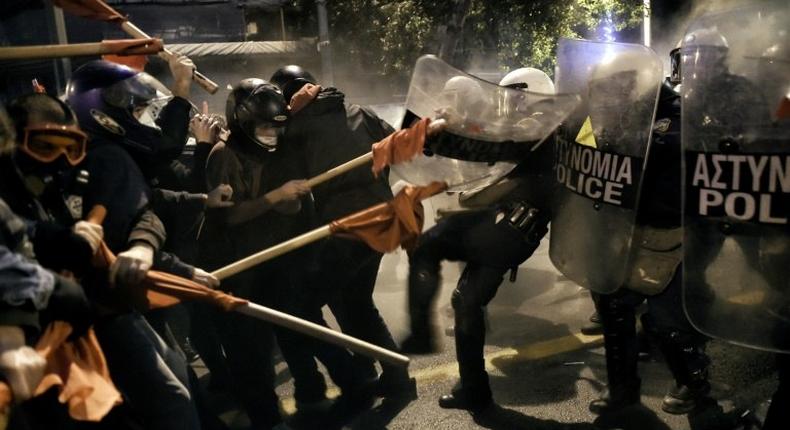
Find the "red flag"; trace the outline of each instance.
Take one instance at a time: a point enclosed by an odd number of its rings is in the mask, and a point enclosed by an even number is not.
[[[83,335],[73,340],[67,339],[73,330],[69,323],[62,321],[53,321],[47,328],[35,347],[37,353],[46,360],[45,374],[33,394],[38,396],[57,386],[59,403],[67,404],[70,418],[80,421],[98,422],[107,415],[112,408],[122,402],[121,395],[111,380],[105,357],[92,327]],[[12,402],[12,393],[6,384],[0,382],[0,414],[7,410]]]
[[[312,102],[318,95],[321,89],[320,85],[306,84],[291,97],[289,107],[291,114],[295,114]]]
[[[52,0],[56,6],[60,7],[65,11],[74,15],[90,19],[112,22],[121,23],[127,21],[126,17],[121,14],[101,0]]]
[[[372,148],[373,158],[373,173],[377,176],[386,166],[411,160],[416,156],[422,153],[428,130],[428,126],[431,121],[429,118],[424,118],[409,128],[403,129],[393,133],[382,140],[374,144]]]
[[[362,240],[372,248],[380,252],[389,252],[395,250],[399,245],[408,250],[416,245],[416,241],[422,231],[424,219],[424,212],[421,201],[434,195],[446,189],[447,185],[441,182],[435,182],[423,187],[411,186],[404,187],[393,200],[383,203],[334,221],[329,225],[333,234],[352,237]]]
[[[790,119],[790,95],[786,95],[782,100],[780,104],[775,113],[776,118],[782,120]]]

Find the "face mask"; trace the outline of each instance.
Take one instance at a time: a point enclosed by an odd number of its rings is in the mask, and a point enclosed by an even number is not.
[[[263,135],[256,134],[256,140],[265,148],[271,152],[275,150],[277,146],[278,140],[277,136],[273,136]]]

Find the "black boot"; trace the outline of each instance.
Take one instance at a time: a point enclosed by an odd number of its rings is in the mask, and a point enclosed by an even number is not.
[[[637,379],[628,383],[620,384],[607,388],[599,399],[592,401],[589,406],[590,411],[596,414],[601,415],[609,414],[640,403],[640,395],[641,381]]]
[[[494,403],[489,391],[487,396],[485,393],[471,393],[460,388],[456,388],[449,394],[441,396],[438,402],[440,407],[446,409],[462,409],[467,410],[473,413],[478,413],[482,412],[488,408]]]
[[[589,323],[581,327],[581,333],[590,336],[603,334],[603,327],[599,313],[596,310],[589,318]]]
[[[671,388],[662,401],[662,410],[671,414],[685,414],[695,409],[708,395],[711,389],[708,379],[708,368],[710,361],[704,350],[704,343],[695,335],[677,331],[672,331],[661,336],[659,344],[668,366],[675,380],[675,386]]]
[[[412,268],[409,277],[409,295],[408,300],[411,332],[401,345],[401,352],[408,354],[429,354],[439,352],[440,348],[431,323],[431,310],[438,291],[440,278],[437,270]]]
[[[640,393],[641,381],[637,374],[638,351],[638,344],[636,330],[636,319],[632,297],[625,293],[618,293],[611,295],[601,295],[597,297],[596,304],[597,310],[600,314],[604,329],[604,337],[607,371],[608,389],[600,398],[592,402],[589,407],[592,412],[599,414],[608,414],[640,402]]]
[[[670,414],[679,415],[689,413],[697,407],[701,400],[706,399],[710,391],[710,385],[707,381],[703,381],[692,385],[675,385],[664,397],[662,403],[662,410]]]

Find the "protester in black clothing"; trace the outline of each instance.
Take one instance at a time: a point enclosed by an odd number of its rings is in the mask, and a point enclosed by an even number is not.
[[[307,89],[313,88],[316,97],[294,112],[286,129],[285,138],[303,154],[308,176],[315,176],[371,150],[371,145],[394,132],[393,128],[369,109],[356,105],[345,104],[345,94],[333,88],[319,89],[309,73],[296,73],[295,65],[279,69],[272,78],[289,95],[299,93],[296,97],[307,96]],[[324,297],[343,331],[348,334],[391,350],[398,349],[372,298],[380,263],[383,255],[360,242],[337,238],[331,238],[318,245],[318,255],[314,283],[319,297]],[[312,189],[318,225],[323,225],[349,214],[392,199],[392,194],[385,173],[376,179],[369,169],[359,168]],[[416,396],[416,388],[405,367],[381,364],[382,374],[378,382],[380,394]],[[355,370],[374,382],[379,376],[373,359],[355,353]]]
[[[209,212],[201,241],[201,254],[207,267],[215,268],[296,236],[310,227],[303,206],[312,203],[306,196],[311,192],[300,178],[305,176],[292,149],[283,138],[282,130],[288,118],[288,111],[281,93],[275,86],[258,79],[245,79],[235,87],[228,100],[226,114],[231,134],[227,144],[220,143],[213,148],[207,164],[207,176],[209,189],[225,182],[232,186],[234,206]],[[256,426],[274,426],[280,421],[273,385],[271,358],[271,327],[267,324],[224,314],[218,323],[239,396]],[[313,306],[309,295],[303,291],[303,268],[308,264],[310,255],[297,251],[225,280],[223,286],[238,295],[314,321],[320,317],[320,307]],[[295,396],[298,402],[306,397],[325,399],[326,384],[315,364],[315,357],[324,363],[333,379],[346,395],[355,393],[358,386],[358,375],[352,374],[349,353],[343,349],[310,339],[286,329],[275,328],[278,342],[295,382]]]

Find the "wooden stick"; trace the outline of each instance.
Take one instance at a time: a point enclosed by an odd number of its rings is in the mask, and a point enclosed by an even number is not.
[[[314,177],[309,179],[307,182],[307,186],[312,188],[313,187],[345,173],[356,168],[371,162],[373,159],[373,152],[369,152],[358,157],[333,168]]]
[[[233,309],[237,312],[281,326],[298,332],[348,349],[373,358],[380,361],[396,365],[407,366],[410,361],[408,357],[350,336],[335,331],[326,327],[253,303],[249,303]]]
[[[307,186],[311,188],[368,163],[372,162],[373,158],[373,153],[371,151],[320,174],[312,178],[307,181]],[[431,122],[428,127],[427,131],[427,135],[430,136],[437,134],[447,127],[447,122],[443,119],[439,119]]]
[[[196,70],[193,72],[193,79],[198,85],[211,94],[215,94],[218,90],[219,86],[204,75]],[[146,39],[150,38],[148,35],[132,23],[128,21],[126,21],[121,24],[122,29],[128,34],[137,39]],[[172,51],[165,49],[161,53],[167,57],[171,57],[175,55]]]
[[[222,280],[267,261],[332,235],[329,224],[325,226],[318,228],[289,240],[268,248],[244,258],[212,272],[217,279]]]
[[[4,47],[0,48],[0,60],[11,60],[89,56],[110,54],[119,55],[139,55],[156,54],[164,49],[161,39],[140,39],[138,40],[124,40],[62,45],[39,45]]]

